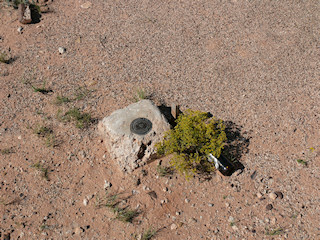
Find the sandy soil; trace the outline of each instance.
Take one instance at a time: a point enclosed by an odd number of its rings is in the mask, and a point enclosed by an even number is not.
[[[320,239],[320,177],[319,173],[320,163],[320,1],[209,1],[205,0],[159,1],[132,1],[90,0],[90,8],[81,8],[85,1],[55,1],[48,3],[51,11],[42,14],[39,24],[20,25],[16,10],[4,6],[2,0],[0,10],[0,50],[14,59],[10,64],[0,63],[0,239],[139,239],[141,234],[150,228],[158,230],[153,239]],[[97,134],[97,121],[132,102],[138,88],[144,88],[157,104],[179,103],[183,111],[188,108],[207,111],[229,123],[235,130],[233,145],[238,152],[237,158],[245,167],[243,172],[237,172],[230,177],[214,174],[210,180],[195,178],[189,181],[178,175],[159,177],[156,168],[158,160],[137,170],[131,175],[125,175],[118,171],[117,165],[110,159],[101,137]],[[106,207],[99,207],[105,194],[104,180],[112,183],[108,194],[120,193],[121,204],[139,212],[132,223],[123,223]],[[93,121],[88,128],[80,129],[71,122],[60,121],[59,116],[74,107],[91,114]],[[67,96],[71,101],[56,105],[57,96]],[[271,199],[268,195],[275,191],[282,192],[283,198]],[[48,128],[48,133],[34,134],[42,125]],[[44,86],[49,92],[45,94],[33,90]],[[66,53],[59,54],[58,47],[66,48]],[[23,27],[22,34],[17,31],[19,26]],[[169,159],[161,159],[165,166]],[[272,203],[271,211],[265,208]],[[46,167],[48,180],[44,175]]]

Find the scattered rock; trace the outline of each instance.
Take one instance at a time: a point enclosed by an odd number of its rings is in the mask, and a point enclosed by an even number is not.
[[[275,191],[277,192],[273,192],[277,195],[277,198],[282,199],[283,199],[283,193],[279,191]]]
[[[197,223],[197,220],[194,218],[190,218],[188,222],[189,224],[193,223]]]
[[[263,195],[259,192],[257,194],[258,199],[262,199]]]
[[[177,225],[173,223],[170,228],[172,229],[170,230],[174,230],[177,229]]]
[[[156,151],[155,144],[161,141],[164,132],[170,129],[170,125],[157,107],[149,100],[143,100],[130,105],[125,108],[117,110],[99,122],[98,129],[103,138],[111,157],[117,161],[121,170],[131,172],[136,168],[145,164],[150,159],[156,156]],[[151,125],[147,121],[138,123],[136,125],[132,125],[133,121],[140,118],[148,119],[151,123]],[[141,129],[142,132],[138,134],[134,132],[135,129],[138,133]]]
[[[84,230],[83,228],[79,227],[78,226],[75,230],[75,234],[77,235],[81,234]]]
[[[277,198],[277,194],[276,194],[273,192],[272,191],[269,195],[269,197],[270,199],[275,200]]]
[[[257,171],[255,171],[251,174],[250,178],[253,180],[254,180],[257,174]]]
[[[10,233],[6,233],[8,234],[4,234],[3,239],[6,240],[10,240],[11,238]]]
[[[266,210],[272,210],[273,209],[273,205],[272,204],[268,204],[267,206],[266,204]]]
[[[152,199],[157,199],[157,195],[155,191],[152,191],[147,193]]]
[[[163,190],[165,192],[167,192],[169,190],[166,186]]]
[[[228,219],[228,222],[231,222],[229,223],[234,222],[234,219],[231,215]]]
[[[86,9],[90,8],[92,4],[92,3],[88,1],[83,4],[79,6],[82,7],[80,8]]]
[[[139,177],[136,181],[136,186],[139,186],[141,183],[141,181]]]
[[[60,54],[64,54],[66,52],[66,48],[62,47],[59,47],[58,50]]]
[[[85,158],[87,156],[85,151],[81,150],[83,151],[79,151],[79,155],[81,158]]]
[[[19,3],[18,10],[18,19],[20,23],[24,24],[28,24],[32,22],[31,13],[31,11],[29,5],[27,5],[23,3],[21,3],[20,5]]]
[[[111,182],[109,182],[106,180],[104,180],[105,184],[104,182],[104,189],[106,190],[112,186]]]
[[[235,225],[233,225],[232,228],[234,231],[238,231],[240,229]]]
[[[208,204],[209,207],[213,207],[215,205],[211,203]]]
[[[176,213],[177,216],[181,215],[181,213],[182,212],[178,211]]]
[[[185,199],[185,203],[189,203],[191,201],[189,199]]]
[[[83,203],[84,206],[87,206],[89,201],[87,198],[88,197],[84,198]]]
[[[22,34],[23,28],[24,27],[19,26],[17,30],[20,34]]]
[[[270,223],[273,225],[277,224],[276,223],[276,219],[277,218],[273,217],[270,219]]]

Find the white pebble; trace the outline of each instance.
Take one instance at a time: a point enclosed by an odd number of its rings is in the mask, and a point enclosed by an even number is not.
[[[66,52],[66,49],[62,47],[59,47],[58,50],[60,54],[62,54]]]
[[[19,26],[17,30],[20,34],[22,33],[23,29],[23,27]]]

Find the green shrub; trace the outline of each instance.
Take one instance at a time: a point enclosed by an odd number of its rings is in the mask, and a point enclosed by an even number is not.
[[[220,155],[227,138],[225,132],[225,126],[221,120],[216,120],[208,116],[208,113],[197,111],[187,110],[186,113],[179,115],[177,120],[177,124],[174,129],[168,131],[165,135],[164,140],[157,145],[158,154],[163,155],[173,154],[170,164],[179,172],[184,175],[188,179],[193,176],[198,172],[210,172],[215,170],[214,166],[207,161],[207,155],[210,153],[218,158]]]

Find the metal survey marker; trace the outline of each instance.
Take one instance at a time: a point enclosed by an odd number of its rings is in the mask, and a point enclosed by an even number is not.
[[[130,127],[131,132],[140,135],[144,135],[148,133],[152,128],[152,122],[149,120],[145,118],[137,118],[131,122]]]

